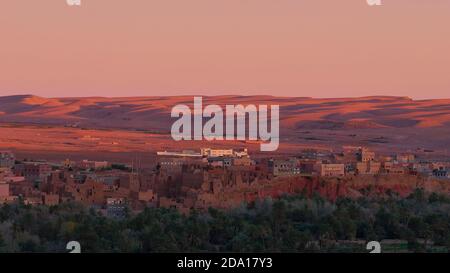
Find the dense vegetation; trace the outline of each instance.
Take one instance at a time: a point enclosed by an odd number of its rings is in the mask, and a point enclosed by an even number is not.
[[[411,251],[431,251],[424,246],[430,242],[447,252],[450,247],[450,198],[436,194],[426,195],[422,190],[418,190],[408,197],[401,199],[393,195],[383,198],[340,199],[333,204],[319,197],[306,198],[302,195],[285,197],[275,201],[268,199],[243,206],[230,211],[220,211],[212,208],[207,212],[194,211],[188,216],[181,215],[174,209],[148,209],[136,215],[129,215],[124,219],[112,219],[101,216],[96,211],[87,209],[77,204],[64,204],[52,207],[39,206],[33,207],[21,204],[3,205],[0,209],[0,252],[65,252],[66,243],[73,240],[80,241],[83,252],[185,252],[208,251],[265,252],[342,251],[366,251],[363,246],[344,250],[330,243],[337,240],[364,240],[401,239],[407,241],[407,248]]]

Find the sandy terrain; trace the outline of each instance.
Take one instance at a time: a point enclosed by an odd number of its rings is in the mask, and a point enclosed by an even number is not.
[[[208,143],[188,141],[176,142],[171,139],[169,132],[174,119],[169,116],[173,106],[180,103],[192,105],[193,97],[186,96],[172,97],[95,98],[44,98],[28,95],[18,96],[0,97],[0,149],[12,149],[25,156],[30,155],[34,157],[44,154],[60,157],[67,155],[80,156],[92,154],[98,157],[110,157],[114,154],[128,158],[132,155],[136,156],[142,153],[144,158],[150,157],[158,150],[187,149],[196,149],[203,146],[238,147],[248,146],[253,151],[259,151],[259,144],[252,144],[241,142],[224,142]],[[345,145],[365,145],[381,151],[427,151],[427,155],[438,156],[448,156],[450,144],[450,100],[422,100],[418,101],[403,97],[377,97],[326,99],[294,98],[263,96],[222,96],[218,97],[203,97],[203,105],[214,104],[222,105],[229,104],[280,104],[280,120],[281,140],[280,153],[294,153],[304,147],[336,148]]]
[[[188,141],[176,142],[167,134],[156,134],[145,132],[130,131],[115,129],[87,129],[71,128],[55,126],[4,124],[0,126],[0,150],[13,150],[18,158],[44,159],[61,161],[67,158],[79,160],[83,159],[104,160],[127,163],[133,160],[140,160],[145,163],[150,163],[154,161],[157,151],[169,151],[191,149],[199,151],[200,147],[230,147],[240,149],[247,147],[253,153],[259,153],[259,144],[242,141],[216,141],[212,142],[200,141]],[[303,145],[286,143],[280,146],[279,153],[285,153],[289,154],[293,151],[301,149]]]

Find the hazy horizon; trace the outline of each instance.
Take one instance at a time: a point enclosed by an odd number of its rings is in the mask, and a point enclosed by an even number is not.
[[[271,96],[275,98],[299,98],[322,99],[348,99],[371,98],[379,98],[383,97],[398,98],[408,98],[415,101],[430,100],[450,100],[450,94],[448,97],[436,98],[414,98],[409,96],[393,95],[374,95],[352,96],[354,97],[346,96],[335,96],[325,97],[305,96],[285,95],[263,94],[242,94],[230,93],[210,95],[206,94],[191,94],[169,95],[161,95],[157,94],[153,95],[118,95],[114,96],[98,95],[94,95],[78,96],[74,95],[66,96],[43,96],[31,93],[24,93],[10,94],[4,95],[0,93],[0,97],[28,96],[33,96],[45,98],[49,99],[68,98],[112,98],[110,99],[119,98],[148,97],[192,97],[196,96],[207,97],[218,97],[235,96],[250,97],[267,96]]]

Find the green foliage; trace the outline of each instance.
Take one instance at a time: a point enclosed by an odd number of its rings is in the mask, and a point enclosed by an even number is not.
[[[50,207],[42,206],[29,206],[22,203],[0,206],[0,252],[65,252],[65,244],[70,241],[80,241],[83,252],[263,252],[353,251],[361,251],[362,248],[337,248],[332,242],[345,240],[346,242],[390,239],[398,239],[406,241],[408,250],[418,252],[428,251],[427,244],[431,242],[446,249],[450,248],[450,201],[448,197],[437,194],[426,195],[423,191],[417,190],[407,198],[400,199],[396,194],[383,199],[366,197],[355,200],[344,198],[332,203],[317,195],[307,199],[304,194],[283,197],[277,200],[265,199],[227,211],[211,208],[207,211],[193,211],[188,215],[183,215],[174,209],[148,208],[138,214],[130,214],[124,219],[113,219],[105,217],[93,209],[88,209],[78,204],[70,203]]]
[[[112,164],[110,168],[107,169],[115,169],[125,171],[131,171],[130,168],[129,168],[126,166],[122,164]]]

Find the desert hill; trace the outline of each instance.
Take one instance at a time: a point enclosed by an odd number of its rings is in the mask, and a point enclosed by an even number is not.
[[[281,127],[292,129],[322,129],[369,128],[420,128],[446,126],[450,126],[450,100],[415,100],[405,97],[391,97],[381,96],[353,98],[321,99],[286,97],[256,96],[216,96],[212,97],[203,97],[204,104],[216,104],[220,105],[231,104],[280,104]],[[0,122],[56,124],[63,125],[78,122],[80,126],[128,129],[141,129],[168,130],[172,121],[170,117],[171,108],[175,105],[181,103],[191,105],[193,100],[192,96],[165,97],[140,97],[108,98],[100,97],[78,98],[45,98],[29,95],[0,97]]]
[[[319,99],[300,97],[251,96],[203,96],[203,105],[216,104],[223,106],[227,104],[276,104],[280,105],[280,135],[282,144],[320,145],[330,147],[345,145],[358,145],[373,146],[380,149],[421,150],[427,149],[449,154],[450,140],[450,99],[430,100],[416,100],[406,97],[374,96],[372,97]],[[0,125],[13,124],[23,126],[34,125],[65,127],[96,130],[101,129],[129,131],[145,131],[162,135],[168,134],[174,120],[170,116],[171,108],[179,103],[193,105],[193,96],[120,97],[116,98],[96,97],[76,98],[46,98],[30,95],[0,96]],[[8,143],[15,140],[7,139],[3,142]],[[3,144],[6,148],[14,146]],[[166,137],[168,142],[171,137]]]

